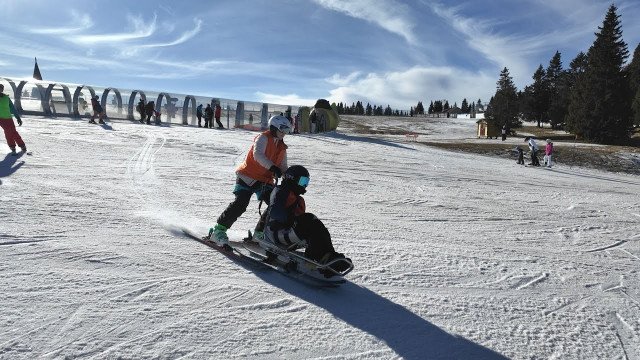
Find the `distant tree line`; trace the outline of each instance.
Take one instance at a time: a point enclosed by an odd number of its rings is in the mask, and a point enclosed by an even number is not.
[[[594,42],[586,53],[581,52],[571,61],[568,69],[563,69],[560,51],[556,52],[545,69],[541,64],[532,75],[533,83],[524,87],[522,91],[517,90],[506,67],[501,71],[495,95],[490,100],[484,117],[498,127],[516,128],[521,126],[523,121],[535,121],[540,128],[546,122],[554,129],[564,129],[586,140],[604,144],[625,143],[630,139],[634,125],[640,125],[640,44],[636,47],[632,60],[628,65],[624,64],[629,55],[627,44],[623,41],[620,19],[615,6],[611,5],[608,10]]]
[[[355,115],[378,116],[408,116],[408,112],[403,110],[393,109],[388,104],[384,109],[382,106],[372,105],[368,103],[365,107],[361,101],[358,101],[349,106],[341,102],[337,104],[332,102],[332,107],[338,114],[343,115]]]
[[[410,112],[410,116],[416,115],[431,114],[437,114],[441,113],[446,112],[454,108],[458,108],[456,101],[452,107],[451,107],[447,99],[443,100],[438,100],[432,101],[426,111],[421,101],[420,100],[415,107],[411,107]],[[473,113],[479,111],[484,111],[484,107],[480,98],[476,103],[469,103],[465,97],[460,104],[459,112],[464,114]]]

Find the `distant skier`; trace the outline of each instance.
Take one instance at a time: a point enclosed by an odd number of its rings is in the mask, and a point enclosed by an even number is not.
[[[284,173],[282,183],[274,189],[271,195],[271,204],[268,211],[269,213],[265,230],[265,242],[269,242],[281,248],[291,250],[305,247],[305,256],[324,265],[334,259],[345,259],[352,262],[342,254],[336,252],[333,246],[329,232],[323,223],[315,215],[305,212],[305,200],[301,195],[305,193],[310,180],[309,171],[304,167],[297,164],[288,168]],[[349,269],[349,263],[341,261],[330,265],[333,270],[340,272]]]
[[[531,153],[531,160],[532,162],[528,165],[536,166],[540,166],[539,160],[537,156],[538,147],[533,137],[525,137],[524,141],[527,142]]]
[[[257,198],[269,204],[271,191],[273,191],[274,177],[279,178],[287,168],[287,145],[282,141],[286,134],[290,132],[290,122],[283,116],[274,116],[269,119],[270,128],[254,138],[254,142],[244,161],[236,170],[237,178],[233,193],[235,198],[218,218],[217,223],[209,232],[209,238],[219,245],[223,245],[228,243],[227,231],[246,210],[252,195],[256,194]],[[264,211],[255,229],[254,238],[262,240],[264,236],[263,232],[267,211]]]
[[[16,149],[16,145],[20,147],[22,152],[26,154],[27,149],[25,144],[15,127],[13,120],[13,116],[17,119],[18,126],[22,126],[22,121],[8,95],[4,94],[4,85],[0,84],[0,126],[3,129],[8,146],[11,150],[11,154],[15,156],[17,155]]]

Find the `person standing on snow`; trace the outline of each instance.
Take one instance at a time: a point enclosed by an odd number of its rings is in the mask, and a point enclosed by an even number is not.
[[[212,109],[210,104],[207,104],[206,108],[205,109],[205,126],[203,127],[208,128],[213,127],[213,109]]]
[[[284,173],[282,183],[273,190],[268,211],[267,225],[265,229],[265,241],[271,242],[276,246],[289,250],[304,248],[306,257],[322,264],[326,264],[337,259],[344,259],[348,261],[340,261],[329,266],[338,273],[348,270],[351,261],[342,254],[335,251],[331,239],[330,233],[322,222],[315,215],[305,212],[305,200],[301,195],[305,194],[310,180],[309,171],[304,167],[297,164],[288,168]],[[330,272],[324,274],[329,276],[334,273]]]
[[[144,123],[145,115],[145,104],[143,99],[141,97],[136,108],[138,112],[139,112],[141,117],[140,119],[140,123]]]
[[[553,150],[554,152],[553,144],[550,139],[546,139],[545,154],[545,163],[547,168],[551,168],[552,164],[552,160]]]
[[[235,198],[218,218],[216,226],[209,230],[209,239],[220,245],[224,245],[228,243],[227,231],[233,224],[246,210],[252,195],[256,194],[258,200],[264,201],[269,204],[271,191],[273,190],[274,178],[279,178],[287,168],[287,146],[282,140],[289,131],[291,126],[287,118],[283,116],[274,116],[269,119],[269,129],[254,138],[254,142],[244,161],[236,170],[237,178],[233,192]],[[265,237],[263,232],[267,214],[266,210],[262,215],[255,229],[254,238],[261,240]]]
[[[151,119],[155,114],[155,102],[153,101],[149,101],[145,106],[146,120],[146,124],[149,125],[151,124]]]
[[[221,114],[221,106],[218,104],[216,104],[215,111],[215,119],[219,129],[223,129],[224,128],[223,125],[220,120]],[[211,123],[211,127],[213,128],[213,123]]]
[[[196,109],[196,114],[198,121],[198,127],[202,127],[201,122],[203,114],[203,105],[201,104],[199,104]]]
[[[538,147],[533,137],[525,137],[525,142],[527,142],[531,153],[531,160],[532,162],[528,165],[536,166],[540,166],[539,160],[537,156]]]
[[[17,119],[18,126],[22,126],[22,121],[8,95],[4,94],[4,85],[0,84],[0,126],[3,129],[8,146],[11,150],[11,154],[15,156],[17,155],[16,148],[15,150],[17,144],[23,153],[27,152],[26,146],[16,129],[13,121],[13,117]]]
[[[103,119],[105,115],[103,108],[99,102],[98,101],[98,97],[97,95],[93,97],[92,96],[91,102],[93,113],[89,121],[89,123],[96,124],[95,119],[97,116],[99,120],[99,124],[105,124],[104,120]]]

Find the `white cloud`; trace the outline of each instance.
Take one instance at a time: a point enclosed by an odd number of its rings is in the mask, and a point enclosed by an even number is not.
[[[156,30],[156,22],[157,18],[156,14],[150,24],[145,24],[143,19],[129,15],[128,20],[133,27],[133,31],[123,33],[101,34],[77,36],[76,35],[67,37],[65,39],[71,42],[83,45],[106,44],[118,45],[118,44],[132,40],[146,38],[154,34]]]
[[[195,20],[194,18],[195,26],[193,29],[188,31],[184,33],[177,39],[173,41],[164,43],[146,44],[140,46],[142,47],[150,48],[161,47],[167,47],[177,45],[185,42],[192,38],[200,32],[202,27],[202,23],[203,23],[201,19],[196,18]]]
[[[348,1],[344,0],[313,0],[318,4],[328,9],[343,13],[352,17],[365,20],[375,24],[390,32],[402,36],[409,44],[416,44],[417,42],[413,29],[415,25],[408,15],[408,7],[394,0],[352,0]]]
[[[285,104],[292,105],[309,106],[313,106],[318,99],[308,99],[302,98],[296,94],[288,94],[284,95],[270,94],[261,92],[257,92],[253,95],[255,95],[259,102],[274,104]]]
[[[384,106],[389,105],[395,108],[407,110],[421,101],[428,104],[431,100],[447,99],[452,106],[456,101],[460,105],[463,98],[472,101],[471,97],[480,98],[486,103],[494,93],[496,81],[498,74],[488,74],[450,67],[423,67],[417,66],[404,71],[389,72],[382,74],[371,73],[364,76],[355,76],[351,74],[343,78],[335,75],[326,81],[339,86],[330,91],[329,101],[334,102],[342,101],[348,104],[359,100],[368,103]]]
[[[25,31],[35,34],[56,35],[64,35],[72,33],[77,33],[85,31],[89,29],[93,26],[93,21],[91,17],[87,14],[82,14],[75,10],[71,10],[71,16],[73,24],[71,26],[59,27],[41,28],[35,27],[31,27]]]

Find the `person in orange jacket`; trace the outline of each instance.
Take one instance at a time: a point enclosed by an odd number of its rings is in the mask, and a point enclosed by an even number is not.
[[[269,129],[254,138],[253,144],[246,156],[245,160],[236,170],[237,178],[233,193],[235,198],[217,219],[217,223],[209,232],[209,239],[221,246],[227,244],[229,240],[226,232],[246,210],[252,195],[256,194],[258,200],[265,201],[268,205],[270,201],[270,195],[274,185],[274,178],[279,178],[287,169],[287,146],[282,139],[291,131],[291,124],[285,116],[274,116],[269,119]],[[255,229],[254,238],[262,240],[264,236],[263,232],[266,219],[267,211],[264,211]]]

